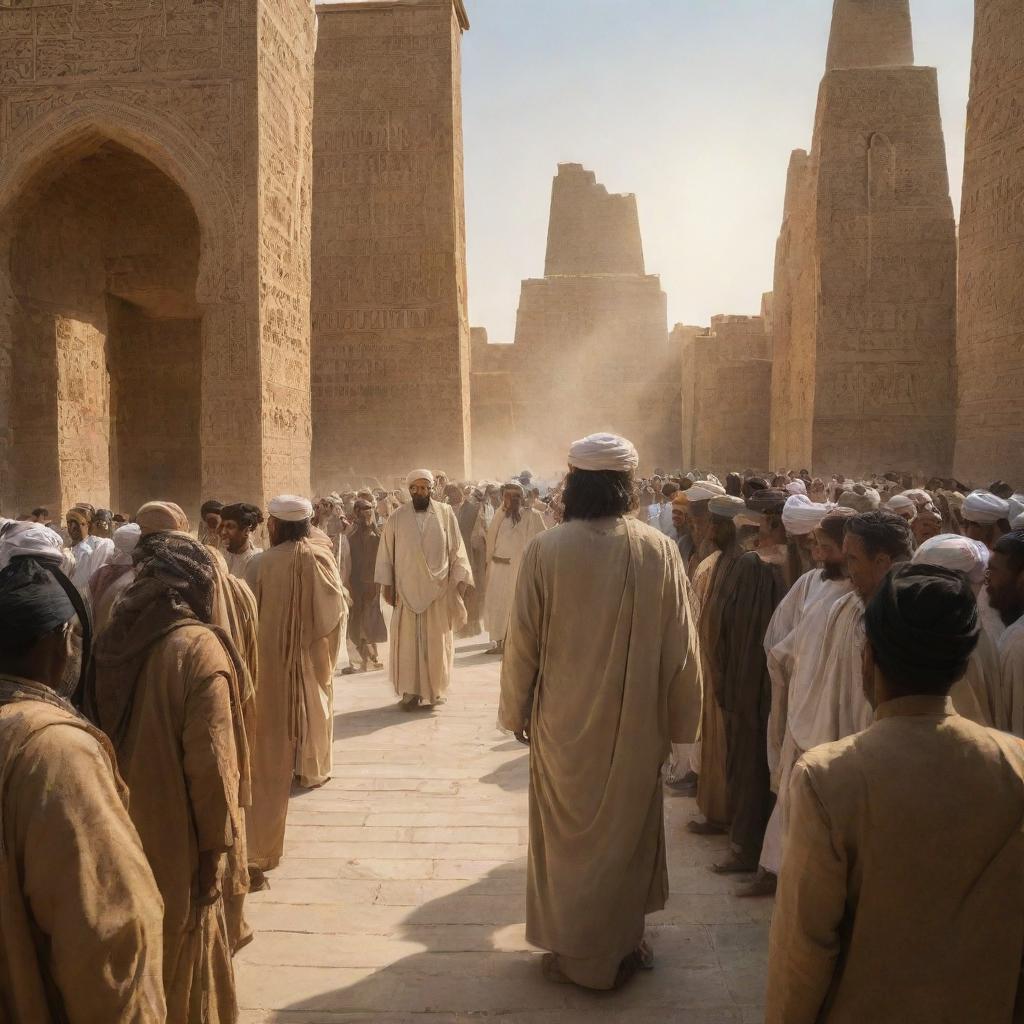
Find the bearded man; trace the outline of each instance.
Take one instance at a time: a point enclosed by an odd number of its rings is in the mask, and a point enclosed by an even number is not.
[[[82,718],[68,700],[79,679],[71,623],[87,614],[81,596],[57,567],[60,551],[52,548],[41,558],[18,553],[0,574],[0,801],[2,840],[0,859],[0,1019],[45,1024],[85,1021],[163,1024],[166,1018],[162,965],[162,905],[153,874],[126,808],[128,794],[107,738]]]
[[[394,609],[391,625],[390,654],[390,676],[402,708],[411,711],[423,703],[433,706],[443,703],[454,669],[454,631],[466,625],[466,611],[462,596],[473,583],[473,576],[455,513],[448,505],[432,499],[434,476],[428,469],[413,470],[406,478],[411,500],[391,516],[385,526],[377,556],[375,581],[383,587],[384,598]]]
[[[700,716],[700,671],[682,563],[675,542],[630,514],[635,508],[633,480],[638,462],[636,448],[622,437],[601,433],[574,443],[570,450],[563,525],[534,539],[522,560],[502,670],[499,724],[530,746],[530,813],[526,936],[529,942],[551,951],[544,959],[545,977],[595,989],[620,987],[639,969],[652,967],[652,955],[644,940],[645,915],[663,908],[668,897],[661,769],[672,742],[692,742]]]
[[[247,817],[248,852],[254,890],[266,884],[262,874],[278,865],[282,854],[289,795],[293,775],[305,789],[320,786],[330,778],[333,731],[333,671],[347,623],[347,596],[330,545],[311,540],[312,504],[300,496],[280,495],[268,503],[270,548],[250,565],[259,618],[259,681],[256,700],[257,731],[252,750],[252,812]]]
[[[164,902],[164,983],[169,1019],[182,1024],[212,1024],[235,1021],[238,1012],[222,881],[231,848],[245,839],[239,807],[240,764],[237,742],[239,686],[245,670],[228,635],[210,625],[213,611],[214,571],[209,552],[196,539],[181,533],[155,533],[141,541],[135,553],[137,577],[118,602],[108,627],[99,639],[85,705],[90,715],[111,739],[131,795],[130,811]]]
[[[516,582],[523,555],[531,540],[546,529],[542,514],[531,508],[523,509],[524,491],[520,484],[510,483],[502,487],[502,506],[495,514],[486,537],[487,563],[487,587],[484,605],[484,626],[490,637],[492,654],[503,651]]]
[[[349,549],[349,578],[345,582],[353,602],[348,621],[347,640],[351,665],[344,674],[354,673],[357,660],[364,671],[384,669],[378,653],[378,644],[387,642],[387,627],[380,607],[380,587],[375,581],[376,562],[380,543],[380,533],[377,527],[373,504],[359,498],[354,505],[355,522],[346,539]]]

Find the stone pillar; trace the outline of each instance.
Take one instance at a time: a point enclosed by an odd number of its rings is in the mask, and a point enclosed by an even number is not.
[[[914,64],[910,0],[834,0],[834,6],[826,65],[827,69],[896,66],[909,66]]]
[[[971,86],[967,117],[966,153],[959,238],[958,405],[955,471],[958,478],[984,487],[998,478],[1009,479],[1019,490],[1024,484],[1024,225],[1020,213],[1024,182],[1024,122],[1018,114],[1024,106],[1024,20],[1018,0],[977,0]]]

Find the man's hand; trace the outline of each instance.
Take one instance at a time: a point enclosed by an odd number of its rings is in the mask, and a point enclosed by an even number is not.
[[[221,895],[219,880],[219,871],[223,854],[218,852],[207,852],[199,852],[198,866],[197,901],[200,906],[208,906],[213,904]]]
[[[385,585],[383,587],[383,595],[386,602],[389,606],[394,607],[395,605],[395,589],[393,586]]]
[[[515,739],[522,744],[529,746],[530,742],[529,735],[527,726],[522,728],[522,729],[514,733]]]

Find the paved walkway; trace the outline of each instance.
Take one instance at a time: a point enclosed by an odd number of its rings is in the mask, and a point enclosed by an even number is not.
[[[344,1024],[351,1022],[449,1024],[499,1020],[505,1024],[639,1024],[643,1022],[706,1024],[760,1022],[769,901],[736,900],[729,894],[735,882],[710,874],[706,864],[723,854],[724,840],[692,837],[682,827],[695,812],[694,801],[676,797],[666,799],[671,899],[667,910],[648,920],[658,966],[617,994],[593,994],[542,980],[538,953],[524,941],[527,786],[527,750],[495,728],[499,665],[480,642],[459,645],[455,682],[447,705],[435,712],[402,713],[384,673],[336,678],[335,775],[327,787],[292,797],[284,862],[271,876],[272,890],[249,897],[249,915],[258,937],[239,957],[237,973],[243,1023]]]

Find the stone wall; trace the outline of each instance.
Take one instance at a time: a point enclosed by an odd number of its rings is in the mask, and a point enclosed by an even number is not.
[[[374,474],[403,476],[411,466],[429,465],[457,478],[467,473],[469,449],[469,330],[467,321],[460,86],[460,35],[468,25],[461,3],[447,0],[384,1],[320,6],[315,88],[313,226],[313,350],[314,486],[331,491],[349,479]]]
[[[984,486],[998,478],[1009,479],[1020,489],[1024,484],[1024,222],[1020,214],[1024,190],[1024,68],[1024,20],[1018,0],[977,0],[973,64],[968,112],[965,169],[959,239],[958,410],[955,470],[958,478]]]
[[[832,24],[826,63],[827,69],[877,67],[914,65],[914,60],[910,0],[834,0]]]
[[[732,471],[767,471],[771,384],[771,338],[765,318],[761,316],[718,315],[712,318],[711,329],[705,330],[677,325],[671,339],[681,347],[683,460],[685,469],[716,473],[720,478]]]

